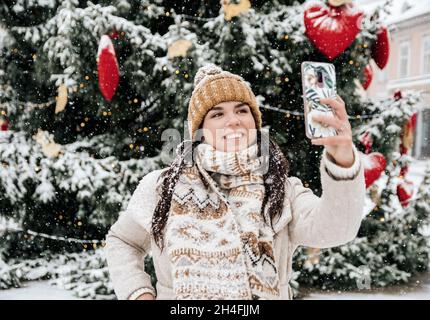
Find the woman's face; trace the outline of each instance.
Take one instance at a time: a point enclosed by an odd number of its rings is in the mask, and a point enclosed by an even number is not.
[[[233,101],[221,103],[213,107],[206,115],[203,121],[203,136],[205,142],[212,145],[215,149],[226,152],[238,151],[246,148],[255,142],[257,133],[255,121],[249,106],[243,102]]]

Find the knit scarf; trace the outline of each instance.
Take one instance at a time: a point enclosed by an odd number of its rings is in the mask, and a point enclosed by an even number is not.
[[[168,253],[172,263],[173,289],[178,299],[277,299],[279,295],[279,278],[274,259],[273,242],[273,230],[265,223],[260,211],[264,195],[264,184],[257,144],[236,152],[220,152],[208,144],[199,144],[196,149],[195,165],[184,168],[174,189],[165,236]]]

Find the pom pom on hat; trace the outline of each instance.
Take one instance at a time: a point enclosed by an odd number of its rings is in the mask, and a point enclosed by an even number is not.
[[[213,75],[220,74],[223,70],[219,67],[213,64],[208,64],[208,65],[201,67],[197,72],[194,81],[194,86],[197,86],[203,79],[205,77],[208,75]]]

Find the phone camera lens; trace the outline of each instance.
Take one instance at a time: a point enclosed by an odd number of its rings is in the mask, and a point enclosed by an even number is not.
[[[317,74],[318,83],[322,83],[323,81],[323,76],[321,71],[318,71]]]

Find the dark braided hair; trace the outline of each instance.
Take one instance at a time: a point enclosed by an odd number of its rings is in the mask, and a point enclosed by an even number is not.
[[[272,222],[274,218],[279,217],[282,213],[284,201],[285,189],[289,168],[289,164],[277,143],[269,137],[269,161],[267,173],[263,175],[264,180],[265,194],[263,200],[261,212],[265,222],[273,228]],[[164,246],[164,230],[167,222],[173,194],[175,186],[186,164],[186,159],[190,156],[194,156],[194,150],[201,141],[196,141],[187,145],[183,142],[177,149],[177,156],[167,170],[166,170],[159,176],[162,180],[160,193],[161,197],[154,211],[151,228],[151,232],[158,247],[162,250]],[[260,129],[257,133],[258,152],[258,156],[261,156],[261,133]],[[263,211],[268,203],[268,212],[270,221],[267,221]],[[202,182],[207,185],[207,183],[201,174]]]

